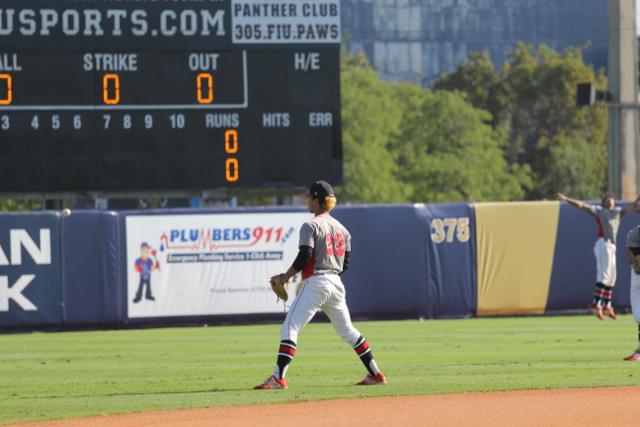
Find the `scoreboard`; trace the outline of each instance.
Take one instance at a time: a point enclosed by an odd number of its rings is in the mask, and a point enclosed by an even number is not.
[[[3,0],[0,4],[0,193],[39,192],[78,192],[189,191],[220,188],[306,185],[320,178],[339,184],[342,179],[342,150],[340,124],[339,60],[340,28],[339,0]]]

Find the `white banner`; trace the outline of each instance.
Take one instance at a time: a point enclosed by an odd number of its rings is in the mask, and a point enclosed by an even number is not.
[[[326,43],[339,44],[341,40],[340,21],[340,0],[232,0],[231,8],[232,24],[232,43]]]
[[[268,284],[268,277],[286,271],[297,255],[300,226],[311,218],[309,213],[238,213],[232,214],[126,216],[127,273],[128,291],[128,318],[264,313],[283,312],[282,302],[278,303]]]

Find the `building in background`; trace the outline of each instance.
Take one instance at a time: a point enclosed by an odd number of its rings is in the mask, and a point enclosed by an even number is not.
[[[342,22],[344,38],[350,53],[364,52],[372,65],[379,71],[384,79],[410,81],[429,86],[442,74],[451,72],[467,59],[469,53],[487,51],[498,68],[505,61],[507,53],[512,50],[519,41],[534,45],[545,44],[558,51],[575,46],[584,46],[584,60],[596,68],[607,67],[607,0],[342,0]]]

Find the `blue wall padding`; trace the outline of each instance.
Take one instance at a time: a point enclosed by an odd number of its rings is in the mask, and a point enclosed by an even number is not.
[[[0,265],[0,275],[4,280],[8,280],[8,288],[13,287],[22,276],[35,275],[32,281],[26,286],[21,294],[38,309],[26,311],[18,306],[12,298],[8,299],[9,305],[9,311],[0,311],[0,327],[43,325],[56,325],[61,323],[62,317],[62,295],[60,263],[60,223],[59,214],[48,212],[38,213],[3,213],[0,217],[0,246],[11,264],[11,253],[10,236],[11,230],[26,230],[38,248],[42,250],[42,243],[40,239],[40,229],[48,229],[50,234],[50,244],[51,264],[36,264],[32,258],[23,248],[21,252],[21,265]]]
[[[439,205],[362,205],[338,207],[333,213],[351,232],[353,238],[351,268],[343,277],[347,291],[347,299],[352,315],[359,318],[419,317],[434,318],[474,316],[477,306],[477,251],[474,206],[465,204]],[[0,242],[4,255],[10,259],[10,230],[25,229],[39,245],[39,229],[44,228],[51,230],[51,265],[36,265],[23,248],[21,265],[0,265],[0,274],[12,286],[21,275],[32,274],[37,276],[22,294],[37,306],[38,311],[24,311],[10,299],[9,311],[0,312],[0,328],[47,326],[68,326],[99,325],[115,327],[127,324],[126,303],[126,259],[124,227],[126,215],[208,214],[242,212],[305,212],[303,207],[269,207],[263,208],[135,211],[119,212],[76,211],[66,218],[51,212],[0,214]],[[597,237],[595,220],[589,214],[561,203],[546,311],[584,310],[591,301],[595,279],[594,243]],[[640,214],[632,213],[623,219],[618,238],[618,277],[613,304],[618,308],[629,307],[629,269],[626,261],[625,238],[627,232],[640,221]],[[469,218],[469,240],[460,239],[457,229],[453,238],[435,241],[434,220]],[[182,320],[177,318],[156,319],[163,324]]]
[[[342,276],[347,290],[347,299],[352,315],[361,317],[366,316],[426,316],[429,312],[429,297],[427,289],[426,265],[427,261],[424,242],[424,218],[413,205],[378,205],[336,208],[333,215],[348,228],[353,236],[351,268]]]
[[[424,241],[426,250],[429,298],[429,317],[434,318],[468,316],[472,316],[476,312],[477,301],[475,231],[475,216],[472,206],[465,204],[443,204],[441,205],[426,205],[421,210],[424,217]],[[442,220],[468,218],[468,230],[466,242],[460,226],[464,225],[464,220],[457,222],[455,232],[446,237],[444,241],[438,241],[437,231],[434,226],[434,220]],[[448,226],[443,231],[449,233]]]
[[[125,318],[122,294],[125,290],[125,286],[121,280],[121,257],[126,256],[121,251],[119,242],[120,236],[118,229],[119,225],[118,215],[113,212],[90,212],[76,211],[70,216],[62,218],[62,239],[63,257],[62,269],[64,300],[64,323],[73,325],[118,323]]]

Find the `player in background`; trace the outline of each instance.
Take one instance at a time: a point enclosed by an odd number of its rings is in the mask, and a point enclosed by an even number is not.
[[[637,226],[628,232],[626,240],[626,244],[629,263],[631,267],[630,276],[630,301],[633,315],[635,320],[638,325],[638,346],[634,353],[623,359],[627,361],[640,361],[640,226]]]
[[[616,207],[614,194],[607,194],[602,198],[601,205],[593,205],[568,197],[561,193],[557,193],[557,198],[583,210],[594,216],[598,227],[598,239],[593,247],[596,260],[597,276],[593,302],[589,307],[600,320],[604,319],[604,311],[611,319],[617,319],[611,301],[616,279],[616,238],[621,219],[626,213],[637,209],[640,198],[623,208]]]
[[[340,276],[349,266],[351,247],[351,236],[347,229],[338,221],[330,215],[330,211],[335,207],[336,201],[332,187],[326,181],[318,181],[311,185],[306,195],[309,211],[315,215],[312,220],[302,225],[300,231],[299,252],[291,267],[283,275],[285,281],[290,280],[296,273],[301,271],[303,280],[301,289],[288,312],[281,329],[281,339],[274,374],[254,389],[287,389],[286,373],[289,365],[295,356],[298,334],[320,308],[326,314],[338,334],[351,345],[368,371],[368,375],[358,384],[363,385],[386,384],[386,378],[377,366],[367,342],[357,329],[353,326],[345,297],[345,289]]]

